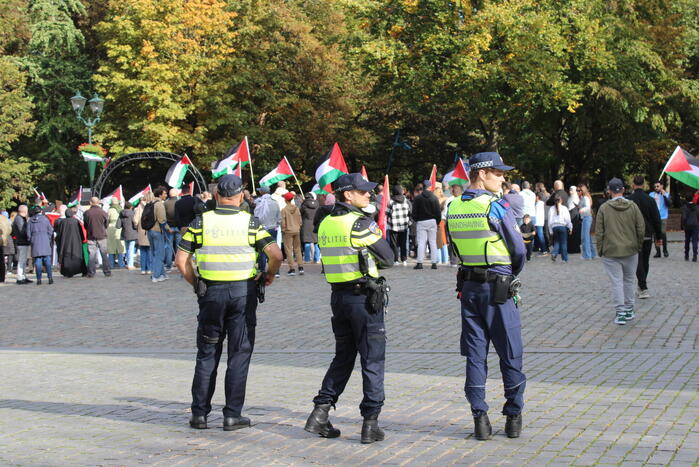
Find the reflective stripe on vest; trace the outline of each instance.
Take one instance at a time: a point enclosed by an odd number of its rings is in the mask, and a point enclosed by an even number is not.
[[[196,264],[201,277],[208,280],[223,281],[240,281],[249,279],[256,275],[256,267],[257,253],[253,246],[255,237],[250,231],[250,214],[242,211],[235,214],[223,215],[210,211],[203,214],[202,219],[202,247],[196,250]]]
[[[487,266],[499,264],[511,264],[511,258],[506,244],[499,234],[492,230],[488,222],[488,215],[491,203],[497,200],[496,196],[484,194],[470,200],[465,201],[460,198],[454,200],[450,203],[447,216],[447,222],[449,234],[460,257],[461,265],[476,266]]]
[[[359,256],[359,249],[351,247],[351,235],[354,224],[360,216],[358,213],[350,212],[339,216],[327,216],[321,223],[318,230],[318,242],[321,252],[321,259],[326,279],[330,283],[350,282],[364,277],[360,269]],[[378,270],[374,260],[369,253],[368,263],[370,276],[378,278]]]

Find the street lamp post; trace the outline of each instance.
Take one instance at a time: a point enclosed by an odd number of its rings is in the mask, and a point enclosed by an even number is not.
[[[70,99],[72,107],[76,114],[77,119],[83,123],[88,128],[88,144],[92,144],[92,128],[100,121],[100,117],[104,106],[104,100],[99,97],[95,94],[89,101],[78,92]],[[90,178],[90,186],[93,185],[95,171],[97,162],[95,161],[88,161],[87,160]],[[82,116],[86,103],[88,104],[92,115],[86,118]]]

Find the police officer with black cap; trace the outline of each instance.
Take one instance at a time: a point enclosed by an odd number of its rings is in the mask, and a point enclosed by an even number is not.
[[[194,286],[199,306],[197,337],[197,356],[193,382],[190,427],[205,430],[215,387],[218,364],[222,353],[224,338],[228,336],[227,353],[228,357],[225,381],[225,398],[223,430],[230,431],[250,426],[250,419],[241,415],[245,394],[249,364],[254,345],[258,291],[257,279],[270,286],[282,260],[282,254],[276,243],[255,218],[239,208],[243,198],[243,185],[239,176],[224,175],[218,182],[216,196],[217,207],[196,217],[183,236],[174,262],[185,279]],[[256,266],[259,252],[270,258],[267,273],[258,273]],[[192,254],[196,254],[196,275],[192,261]]]
[[[394,261],[393,251],[375,222],[361,210],[369,204],[371,192],[377,184],[365,181],[358,172],[341,176],[333,185],[337,201],[332,211],[320,224],[318,230],[318,240],[326,279],[331,285],[332,328],[336,343],[335,355],[322,383],[322,387],[314,400],[315,407],[307,421],[305,430],[327,438],[334,438],[340,436],[340,430],[333,427],[329,420],[329,412],[343,392],[353,370],[357,353],[359,353],[362,371],[364,397],[360,405],[360,412],[364,419],[361,435],[361,442],[366,444],[384,440],[384,432],[378,425],[377,419],[384,402],[384,370],[386,337],[385,333],[384,314],[388,299],[388,288],[383,278],[379,276],[378,267],[391,267]]]
[[[526,250],[510,206],[500,195],[505,172],[514,168],[505,164],[498,153],[487,152],[474,155],[469,161],[471,185],[461,197],[452,201],[448,209],[447,220],[448,233],[455,251],[460,259],[460,268],[457,277],[457,291],[460,297],[462,318],[461,353],[467,357],[465,393],[471,407],[475,425],[475,438],[487,441],[492,435],[492,428],[487,414],[488,406],[485,401],[488,350],[491,340],[499,357],[506,401],[502,413],[507,416],[505,430],[508,437],[515,438],[521,435],[523,397],[526,379],[522,371],[522,343],[520,314],[516,301],[519,282],[516,276],[521,272],[526,259]]]

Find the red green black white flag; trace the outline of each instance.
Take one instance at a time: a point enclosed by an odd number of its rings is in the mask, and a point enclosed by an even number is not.
[[[445,174],[443,179],[443,183],[450,185],[466,185],[469,181],[469,177],[467,172],[464,166],[463,159],[458,158],[455,164],[454,168]]]
[[[320,189],[326,192],[332,192],[331,184],[341,176],[348,173],[348,169],[337,141],[330,150],[324,155],[321,163],[315,173],[315,177]]]
[[[139,192],[130,198],[128,202],[133,206],[139,205],[138,204],[145,194],[151,191],[151,186],[149,183],[149,185]]]
[[[683,183],[696,189],[699,189],[699,159],[693,156],[679,146],[677,146],[667,163],[663,171],[673,178]]]
[[[186,154],[182,158],[171,166],[166,175],[165,181],[170,187],[179,189],[181,186],[188,169],[192,165],[191,161]]]
[[[241,142],[227,151],[223,158],[215,162],[212,166],[212,175],[214,179],[218,178],[223,175],[234,173],[234,169],[239,166],[245,166],[250,163],[251,158],[250,157],[249,146],[247,136],[245,136]]]
[[[261,178],[259,182],[260,186],[270,186],[282,180],[284,180],[294,176],[294,173],[286,157],[282,157],[284,158],[278,163],[277,167]]]
[[[71,197],[71,199],[67,205],[70,208],[74,207],[80,204],[81,200],[82,190],[82,186],[80,186],[76,193]]]

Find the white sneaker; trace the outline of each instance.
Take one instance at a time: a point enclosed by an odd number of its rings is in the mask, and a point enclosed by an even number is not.
[[[402,264],[402,266],[407,266],[407,261],[403,261]]]
[[[399,261],[394,261],[394,266],[396,266],[400,264]]]
[[[650,298],[650,295],[647,289],[645,290],[640,290],[638,296],[639,299],[645,299]]]

